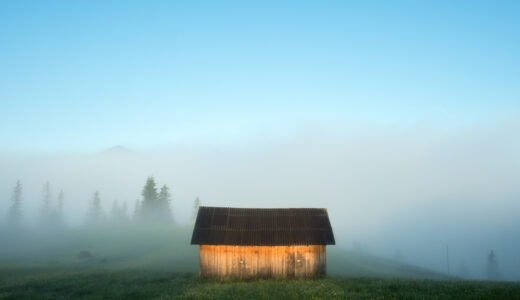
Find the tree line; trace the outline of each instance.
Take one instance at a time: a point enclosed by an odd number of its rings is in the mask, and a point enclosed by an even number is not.
[[[94,191],[90,199],[85,217],[85,225],[90,226],[111,225],[126,224],[132,222],[166,224],[175,224],[172,207],[172,198],[169,187],[165,184],[158,188],[155,181],[154,177],[148,177],[145,184],[142,189],[141,198],[136,199],[134,209],[130,213],[126,202],[119,203],[116,199],[112,203],[111,211],[107,212],[103,210],[101,195],[99,191]],[[61,189],[55,202],[50,183],[46,182],[43,187],[42,193],[41,204],[39,211],[39,229],[56,229],[66,227],[64,215],[65,195]],[[18,180],[13,188],[12,194],[10,200],[10,205],[7,215],[7,221],[8,225],[12,230],[21,229],[23,226],[23,188],[22,183]],[[198,196],[194,201],[192,218],[195,219],[200,203]]]

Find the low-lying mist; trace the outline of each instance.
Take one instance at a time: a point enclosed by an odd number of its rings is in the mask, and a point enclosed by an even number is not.
[[[317,131],[305,132],[282,141],[272,142],[259,141],[239,146],[183,146],[154,150],[127,149],[120,147],[98,153],[27,156],[7,154],[0,158],[0,209],[4,237],[17,234],[9,230],[8,215],[12,205],[13,190],[18,180],[21,184],[21,230],[35,235],[41,227],[41,213],[46,192],[53,208],[62,207],[63,226],[69,230],[68,237],[90,228],[84,247],[87,252],[90,241],[96,237],[96,227],[88,227],[88,216],[95,192],[98,191],[100,209],[109,224],[110,218],[117,214],[131,226],[141,227],[132,223],[136,202],[143,201],[142,191],[148,177],[153,176],[159,189],[165,184],[170,188],[172,219],[168,226],[182,228],[180,236],[165,234],[158,238],[165,245],[188,245],[195,198],[199,198],[202,205],[241,207],[324,207],[328,209],[337,244],[335,248],[382,258],[468,279],[489,279],[520,280],[520,183],[520,122],[516,119],[509,122],[499,122],[447,131],[439,129],[367,129],[344,134]],[[183,253],[188,254],[196,272],[197,247],[186,247]],[[489,278],[490,252],[494,255],[492,264],[498,273]],[[4,251],[3,262],[15,257],[16,251]],[[127,251],[142,251],[129,243]],[[83,249],[78,245],[73,252],[77,256]],[[111,244],[112,240],[108,237],[103,243]],[[125,235],[132,235],[132,230],[125,231]]]

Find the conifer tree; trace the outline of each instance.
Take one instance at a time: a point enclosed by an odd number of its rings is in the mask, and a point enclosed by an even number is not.
[[[143,218],[148,221],[153,219],[154,212],[155,212],[158,206],[157,201],[158,196],[155,181],[153,177],[148,177],[145,186],[143,187],[142,194],[143,198],[141,206],[141,213]]]
[[[170,204],[171,202],[171,195],[169,191],[169,187],[166,184],[161,187],[157,200],[157,209],[156,213],[158,218],[159,216],[160,221],[165,222],[171,222],[173,221]]]
[[[44,184],[43,189],[43,193],[42,204],[40,214],[40,220],[42,224],[44,227],[48,227],[52,224],[53,220],[52,205],[52,195],[51,186],[49,182],[48,181]]]
[[[501,276],[496,256],[493,250],[492,249],[488,255],[487,267],[486,271],[488,280],[500,280]]]
[[[22,190],[22,186],[20,181],[18,180],[16,183],[15,188],[14,186],[13,191],[11,199],[11,206],[8,213],[8,222],[10,226],[14,229],[19,229],[21,226],[22,213],[21,208]]]
[[[64,224],[63,208],[64,204],[64,195],[63,190],[60,190],[58,197],[58,199],[56,211],[56,222],[59,224],[57,225],[63,226]]]
[[[91,201],[90,206],[87,217],[88,220],[87,220],[90,225],[101,225],[101,224],[103,220],[103,214],[101,205],[101,201],[98,190],[93,195]]]

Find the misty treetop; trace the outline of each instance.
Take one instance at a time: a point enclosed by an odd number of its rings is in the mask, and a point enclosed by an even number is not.
[[[169,187],[165,184],[161,187],[158,193],[154,177],[148,177],[142,191],[142,201],[136,203],[136,210],[135,208],[136,217],[141,220],[147,222],[172,223],[173,219],[171,211],[171,195],[169,191]]]
[[[494,281],[501,280],[501,274],[495,252],[492,249],[488,255],[486,270],[487,279],[490,280]]]
[[[43,189],[42,202],[40,210],[40,225],[45,229],[62,227],[64,222],[63,212],[64,200],[64,195],[62,189],[60,192],[58,198],[57,203],[54,202],[51,184],[48,181],[44,184]]]
[[[56,210],[56,214],[57,222],[61,224],[63,224],[64,220],[63,211],[63,209],[65,198],[63,190],[60,190],[58,197],[58,200]]]
[[[116,225],[128,223],[129,219],[127,205],[125,201],[121,204],[117,203],[119,202],[115,200],[113,202],[111,213],[111,222]]]
[[[169,186],[164,183],[159,189],[156,183],[154,177],[148,177],[142,189],[141,195],[142,199],[136,199],[133,213],[129,211],[126,201],[121,201],[113,200],[111,209],[104,210],[101,193],[96,190],[89,198],[87,210],[85,212],[85,224],[89,226],[110,225],[118,225],[130,223],[130,221],[142,223],[174,224],[172,209],[172,197]],[[60,189],[55,198],[51,183],[47,181],[43,184],[38,214],[38,230],[44,232],[51,232],[55,230],[67,227],[65,221],[66,217],[64,209],[66,203],[65,192]],[[23,189],[21,181],[18,180],[13,188],[11,196],[9,199],[10,203],[6,216],[6,223],[10,229],[22,228],[24,206],[22,200]],[[200,202],[197,197],[195,204],[194,212],[196,215],[196,210]]]
[[[8,222],[10,227],[14,229],[19,229],[21,225],[22,213],[21,208],[22,190],[22,186],[20,181],[18,180],[16,183],[15,187],[13,188],[13,192],[11,198],[11,205],[8,214]]]
[[[130,218],[126,201],[119,202],[115,200],[112,203],[112,208],[109,214],[105,214],[103,211],[101,197],[98,190],[92,196],[87,214],[87,225],[108,225],[106,224],[116,225],[126,224],[130,221],[142,223],[151,223],[172,224],[173,220],[171,208],[171,195],[169,187],[165,184],[158,190],[154,177],[148,177],[141,193],[142,199],[136,199],[133,213]]]
[[[43,226],[49,226],[52,222],[52,208],[51,206],[52,196],[50,183],[48,181],[44,184],[43,188],[43,192],[42,203],[40,213],[40,220]]]
[[[99,225],[103,223],[105,218],[102,209],[101,204],[101,200],[99,191],[95,191],[92,197],[90,204],[89,210],[87,214],[87,223],[90,225]]]

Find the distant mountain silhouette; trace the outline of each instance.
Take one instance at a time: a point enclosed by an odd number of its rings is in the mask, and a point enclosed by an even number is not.
[[[117,145],[112,147],[111,147],[103,151],[102,154],[111,154],[109,155],[116,154],[125,154],[133,152],[129,149],[119,145]]]

